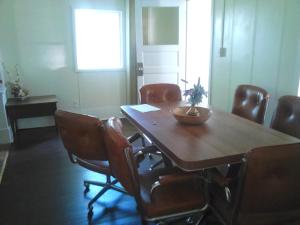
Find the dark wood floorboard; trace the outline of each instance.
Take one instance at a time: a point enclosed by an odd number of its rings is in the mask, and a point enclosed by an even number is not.
[[[8,160],[2,183],[0,186],[0,225],[78,225],[89,224],[87,217],[87,206],[88,202],[97,192],[99,188],[91,186],[90,192],[84,197],[83,188],[83,179],[100,180],[104,180],[104,176],[86,170],[77,165],[71,164],[60,140],[57,135],[56,130],[52,128],[40,128],[22,131],[19,148],[11,150]],[[140,225],[140,217],[136,210],[136,203],[132,197],[109,190],[94,206],[94,215],[91,224],[116,225]],[[125,129],[127,134],[135,131],[129,125]]]

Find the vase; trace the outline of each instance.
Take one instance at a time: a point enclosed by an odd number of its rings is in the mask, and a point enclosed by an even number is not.
[[[173,115],[177,121],[183,124],[190,125],[201,125],[205,123],[209,118],[212,114],[212,112],[210,109],[201,107],[193,107],[196,108],[198,112],[198,116],[186,114],[188,113],[186,112],[192,108],[188,106],[184,106],[182,107],[176,107],[173,111]]]

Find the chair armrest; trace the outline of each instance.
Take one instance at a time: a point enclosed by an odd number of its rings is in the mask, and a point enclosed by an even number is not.
[[[137,133],[133,134],[134,135],[128,137],[127,139],[129,143],[133,143],[134,142],[140,138],[144,139],[142,138],[144,138],[140,133]]]
[[[213,168],[214,169],[209,169],[208,174],[208,182],[218,185],[220,188],[224,189],[224,193],[227,201],[230,202],[231,202],[232,198],[232,195],[229,186],[230,184],[234,179],[230,177],[223,176],[217,169]]]
[[[139,156],[150,153],[154,153],[158,151],[158,148],[152,145],[151,146],[139,147],[141,146],[135,147],[134,146],[134,151],[133,149],[134,154],[136,157]]]
[[[201,176],[197,174],[178,173],[177,174],[173,174],[167,175],[159,176],[159,180],[154,183],[153,184],[151,188],[151,195],[155,195],[155,192],[159,189],[165,187],[167,187],[182,183],[189,182],[193,180],[201,180],[205,179]]]
[[[172,184],[185,182],[193,180],[203,178],[200,175],[192,173],[192,174],[185,173],[179,174],[172,174],[159,176],[159,181],[161,185],[168,185]]]
[[[151,153],[155,153],[159,151],[159,150],[156,146],[152,145],[148,146],[146,146],[141,149],[141,151],[145,154]]]
[[[199,175],[193,174],[188,174],[180,173],[178,174],[164,175],[159,177],[158,181],[154,182],[153,184],[150,191],[150,197],[152,202],[154,202],[161,201],[161,197],[162,198],[168,193],[172,192],[176,186],[180,187],[182,185],[187,185],[188,187],[192,185],[199,185],[199,189],[203,184],[202,179],[204,178]],[[198,190],[201,191],[201,189]]]

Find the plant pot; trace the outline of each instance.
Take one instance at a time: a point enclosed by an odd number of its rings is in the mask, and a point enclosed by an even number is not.
[[[186,112],[187,115],[192,116],[200,116],[200,113],[197,107],[193,106],[191,106]]]
[[[198,113],[198,115],[191,115],[187,114],[188,110],[192,107],[178,107],[174,109],[173,114],[177,121],[184,124],[195,125],[200,125],[204,123],[204,122],[208,120],[212,113],[212,112],[210,109],[201,107],[193,107],[197,109]]]

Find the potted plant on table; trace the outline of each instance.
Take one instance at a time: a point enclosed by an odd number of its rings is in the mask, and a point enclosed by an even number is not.
[[[202,102],[203,98],[203,96],[207,97],[208,95],[207,90],[206,92],[204,88],[200,83],[200,78],[199,76],[197,84],[195,84],[193,88],[189,89],[184,92],[184,96],[188,97],[188,101],[191,105],[187,112],[185,113],[191,116],[199,116],[200,114],[200,113],[197,108],[196,105]]]
[[[199,125],[203,124],[208,120],[212,113],[212,111],[208,108],[201,107],[197,107],[197,104],[201,103],[203,99],[203,96],[208,96],[208,94],[200,83],[200,79],[199,77],[197,84],[194,85],[193,88],[186,90],[183,95],[189,98],[187,99],[190,104],[190,106],[181,106],[177,107],[173,110],[173,114],[175,118],[179,123],[187,125]],[[186,83],[188,83],[184,80],[181,80]]]

